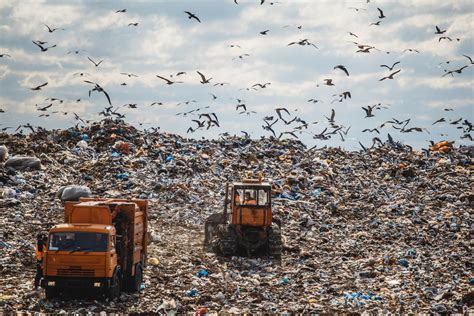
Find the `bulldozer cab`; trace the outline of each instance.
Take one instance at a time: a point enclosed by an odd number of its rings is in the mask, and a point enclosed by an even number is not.
[[[270,186],[271,185],[264,183],[247,180],[240,183],[234,183],[230,191],[231,198],[227,200],[231,203],[230,211],[231,210],[227,221],[234,225],[259,226],[269,226],[272,222]]]

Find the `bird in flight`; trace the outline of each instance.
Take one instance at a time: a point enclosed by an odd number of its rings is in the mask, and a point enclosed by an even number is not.
[[[349,75],[349,73],[345,66],[341,65],[338,65],[333,68],[334,69],[339,69],[345,72],[348,77]]]
[[[446,122],[445,118],[441,118],[437,120],[433,123],[431,124],[434,125],[438,123]]]
[[[98,84],[90,81],[84,80],[85,83],[92,84],[96,86],[93,89],[89,90],[89,98],[91,93],[91,92],[96,91],[100,93],[101,91],[105,95],[108,101],[109,105],[113,105],[111,104],[111,100],[109,94]]]
[[[118,10],[114,13],[123,13],[127,12],[127,9],[121,9],[119,10]]]
[[[367,106],[367,108],[363,107],[362,108],[366,113],[366,117],[365,115],[366,119],[368,117],[374,117],[374,114],[373,116],[372,111],[375,106],[369,106],[371,105]]]
[[[474,64],[474,63],[471,57],[466,55],[461,55],[463,56],[467,58],[468,58],[468,59],[470,63],[470,64]]]
[[[44,83],[40,85],[30,89],[31,90],[35,91],[42,90],[40,89],[48,84],[48,82],[47,82],[45,83]]]
[[[120,73],[120,74],[128,76],[129,78],[132,77],[138,77],[138,76],[132,73]]]
[[[379,20],[379,21],[371,23],[369,26],[376,25],[374,26],[379,26],[381,22],[381,20]]]
[[[448,71],[443,75],[441,76],[443,77],[450,74],[454,77],[453,73],[456,73],[461,74],[464,69],[468,67],[468,65],[466,65],[460,68],[461,69],[457,69],[449,71]]]
[[[291,46],[295,44],[297,44],[301,46],[305,46],[310,45],[316,48],[317,49],[319,48],[314,44],[308,41],[310,40],[306,39],[302,39],[302,40],[295,42],[291,42],[286,46]]]
[[[206,78],[201,72],[197,71],[196,71],[200,76],[201,77],[201,81],[199,81],[203,84],[205,84],[209,83],[212,78],[213,77],[209,78]]]
[[[435,34],[442,34],[446,32],[446,30],[441,30],[437,25],[435,26],[436,30]]]
[[[38,111],[45,111],[49,108],[52,107],[53,104],[52,103],[44,107],[39,107],[36,105]]]
[[[163,80],[165,80],[167,85],[171,85],[177,83],[184,83],[180,81],[172,81],[168,79],[158,75],[155,76]]]
[[[7,57],[11,57],[11,55],[4,53],[5,54],[0,54],[0,58]]]
[[[48,49],[56,47],[56,44],[49,47],[44,47],[40,44],[34,41],[31,41],[40,48],[42,52],[46,52]]]
[[[258,32],[262,35],[268,35],[266,34],[270,31],[268,29],[260,32]]]
[[[324,79],[322,80],[326,82],[323,84],[330,86],[334,86],[334,84],[332,80],[333,79]]]
[[[400,63],[400,61],[398,61],[394,63],[391,67],[387,65],[383,64],[385,65],[380,65],[380,67],[385,67],[391,71],[393,70],[394,66]]]
[[[372,128],[374,129],[365,129],[361,131],[364,132],[377,132],[375,133],[380,134],[379,130],[376,128]]]
[[[193,19],[193,18],[199,22],[200,24],[201,22],[201,20],[194,14],[188,11],[184,11],[187,15],[188,13],[188,19]]]
[[[347,33],[351,36],[355,36],[354,37],[358,38],[358,37],[355,33],[349,32]]]
[[[386,79],[394,79],[393,76],[401,71],[400,69],[392,73],[388,76],[384,77],[378,80],[381,81],[382,81]]]
[[[49,33],[52,33],[57,30],[65,30],[62,28],[52,28],[45,24],[44,24],[47,28]]]
[[[129,23],[128,26],[138,26],[139,23],[137,22],[133,23]]]
[[[267,85],[271,85],[271,83],[269,82],[267,82],[262,84],[260,83],[259,83],[252,85],[252,89],[254,87],[260,86],[259,87],[263,89],[264,87],[265,89]]]
[[[97,63],[89,57],[87,57],[89,61],[90,61],[95,65],[93,66],[97,67],[105,60],[101,60]]]
[[[412,52],[421,53],[416,49],[409,48],[404,50],[403,49],[403,53],[407,51]]]
[[[379,14],[378,18],[381,19],[386,18],[386,17],[383,12],[380,8],[377,8],[378,12],[379,10]]]

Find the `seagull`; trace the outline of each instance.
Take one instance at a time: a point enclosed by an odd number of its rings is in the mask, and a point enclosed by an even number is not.
[[[7,57],[11,57],[11,55],[4,53],[5,54],[0,54],[0,58]]]
[[[271,85],[271,83],[269,82],[267,82],[263,84],[259,83],[252,85],[252,87],[254,87],[258,86],[263,89],[264,87],[265,89],[267,85]]]
[[[44,83],[40,85],[30,89],[31,90],[37,91],[42,89],[41,88],[47,85],[49,83],[47,82],[45,83]]]
[[[441,40],[445,39],[446,40],[447,40],[451,42],[452,40],[452,38],[445,36],[441,36],[443,37],[440,37],[438,41],[441,42]]]
[[[44,47],[40,44],[34,41],[31,41],[40,48],[42,52],[46,52],[48,49],[56,47],[56,44],[49,47]]]
[[[57,30],[65,30],[62,28],[50,28],[48,25],[44,24],[47,28],[49,33],[52,33]]]
[[[258,32],[262,35],[268,35],[266,34],[270,31],[268,29],[260,32]]]
[[[335,110],[333,109],[331,110],[331,114],[330,118],[326,117],[327,118],[329,123],[334,123],[335,121],[334,122],[335,114]]]
[[[386,18],[386,17],[383,12],[380,8],[377,8],[378,12],[379,10],[379,14],[378,18],[381,19]]]
[[[345,72],[348,77],[349,75],[349,73],[345,66],[341,65],[338,65],[333,68],[334,69],[339,69]]]
[[[243,108],[245,112],[246,111],[247,111],[246,105],[242,103],[243,104],[238,104],[236,107],[236,112],[239,108]]]
[[[127,12],[127,9],[121,9],[119,10],[118,10],[114,13],[123,13]]]
[[[285,121],[281,114],[282,111],[286,112],[289,116],[290,114],[290,113],[287,109],[282,107],[283,108],[276,108],[275,111],[276,111],[278,115],[281,120]]]
[[[351,32],[348,32],[348,34],[357,38],[359,37],[355,34]]]
[[[381,81],[382,81],[386,79],[394,79],[393,76],[401,71],[400,69],[392,73],[388,76],[384,77],[378,80]]]
[[[303,39],[297,42],[290,42],[290,43],[286,45],[289,46],[296,44],[303,46],[311,45],[312,46],[316,48],[317,49],[319,48],[314,44],[308,41],[310,40],[306,39]]]
[[[161,102],[156,102],[156,101],[152,103],[151,102],[150,106],[157,105],[163,105],[163,103]]]
[[[184,83],[180,81],[172,81],[168,79],[158,75],[155,76],[163,80],[165,80],[167,85],[171,85],[177,83]]]
[[[97,63],[89,57],[87,57],[89,61],[90,61],[95,65],[93,66],[97,67],[105,60],[101,60]]]
[[[410,48],[403,50],[403,53],[407,51],[412,52],[420,53],[418,50]]]
[[[309,102],[316,103],[319,102],[324,102],[321,100],[312,98],[306,101]]]
[[[37,110],[40,111],[45,111],[49,108],[52,107],[53,104],[52,103],[44,107],[39,107],[36,105],[37,106]]]
[[[431,124],[434,125],[438,123],[445,122],[446,122],[445,118],[441,118],[439,119],[433,123]]]
[[[376,22],[370,24],[369,26],[376,25],[374,26],[379,26],[381,22],[380,20]]]
[[[366,119],[368,117],[374,117],[373,113],[372,115],[372,111],[374,107],[375,106],[367,106],[367,108],[363,107],[362,108],[366,113],[366,117],[365,115]]]
[[[394,66],[400,63],[400,61],[395,62],[390,68],[389,66],[384,64],[385,65],[380,65],[380,67],[385,67],[391,71],[393,70]]]
[[[361,131],[364,132],[377,132],[375,133],[380,134],[379,130],[376,128],[372,128],[374,129],[365,129]]]
[[[464,66],[459,69],[452,70],[447,72],[443,75],[441,76],[443,77],[449,74],[451,74],[453,77],[453,73],[457,73],[460,74],[463,72],[461,71],[468,67],[468,65],[466,65]]]
[[[333,84],[332,79],[324,79],[322,80],[326,82],[323,84],[330,86],[334,86],[334,82]]]
[[[197,71],[196,71],[200,76],[201,77],[201,81],[199,81],[203,84],[205,84],[209,83],[212,78],[212,77],[207,79],[201,72]]]
[[[138,77],[138,76],[132,73],[120,73],[120,74],[128,76],[129,78],[132,77]]]
[[[446,30],[441,30],[437,25],[435,26],[436,30],[435,34],[442,34],[446,32]]]
[[[133,23],[129,23],[128,26],[138,26],[139,23],[137,22]]]
[[[105,95],[108,101],[109,105],[111,105],[111,101],[110,97],[106,91],[98,84],[90,81],[84,80],[85,83],[93,84],[96,86],[91,90],[89,90],[89,98],[92,91],[96,91],[100,93],[101,91]]]
[[[470,64],[474,64],[474,63],[471,57],[466,55],[461,55],[469,59]]]
[[[199,22],[200,23],[201,23],[200,19],[194,14],[188,11],[184,11],[187,15],[188,13],[188,17],[189,19],[193,19],[193,18]]]

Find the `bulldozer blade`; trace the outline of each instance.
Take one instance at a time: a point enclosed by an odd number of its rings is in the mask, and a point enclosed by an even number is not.
[[[206,251],[210,252],[213,250],[211,242],[213,238],[216,234],[218,225],[226,223],[225,222],[226,218],[225,214],[220,213],[218,214],[214,214],[208,217],[206,221],[205,222],[205,236],[204,243],[203,247],[205,252]]]

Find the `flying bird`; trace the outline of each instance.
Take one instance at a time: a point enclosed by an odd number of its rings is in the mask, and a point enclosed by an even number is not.
[[[37,91],[42,89],[41,88],[47,85],[49,83],[47,82],[45,83],[44,83],[40,85],[30,89],[31,90]]]
[[[365,129],[361,131],[364,132],[377,132],[375,133],[380,134],[379,130],[376,128],[372,128],[374,129]]]
[[[163,80],[165,80],[167,85],[171,85],[177,83],[184,83],[180,81],[172,81],[168,79],[158,75],[155,76]]]
[[[341,65],[338,65],[333,68],[334,69],[339,69],[345,72],[348,77],[349,75],[349,73],[345,66]]]
[[[196,72],[200,75],[201,79],[200,83],[205,84],[209,83],[212,78],[213,77],[209,78],[206,78],[201,72],[197,71]]]
[[[391,67],[387,65],[383,64],[385,65],[380,65],[380,67],[385,67],[391,71],[393,70],[394,66],[400,63],[400,61],[398,61],[394,63]]]
[[[372,115],[372,111],[374,107],[375,106],[367,106],[367,108],[363,107],[362,108],[366,113],[366,117],[365,115],[366,119],[368,117],[374,117],[373,113]]]
[[[89,57],[87,57],[89,61],[90,61],[95,65],[93,66],[97,67],[105,60],[101,60],[97,63]]]
[[[455,69],[455,70],[448,71],[443,75],[441,76],[443,77],[450,74],[453,76],[454,76],[453,73],[457,73],[460,74],[462,73],[462,69],[463,70],[469,66],[467,65],[464,66],[459,69]]]
[[[384,77],[378,80],[381,81],[382,81],[386,79],[394,79],[393,76],[401,71],[400,69],[392,73],[388,76]]]
[[[270,31],[268,29],[260,32],[258,32],[262,35],[268,35],[266,34]]]
[[[128,26],[138,26],[139,23],[137,22],[133,23],[129,23]]]
[[[376,25],[374,26],[379,26],[381,22],[381,20],[379,20],[379,21],[371,23],[369,26]]]
[[[112,106],[111,101],[109,94],[98,84],[90,81],[84,80],[85,83],[92,84],[96,86],[93,89],[89,90],[89,98],[91,93],[91,92],[96,91],[99,93],[102,92],[106,97],[110,106],[111,104]]]
[[[49,33],[52,33],[57,30],[65,30],[62,28],[52,28],[45,24],[44,24],[47,28]]]
[[[48,47],[44,47],[40,44],[34,41],[31,41],[40,48],[42,52],[46,52],[48,49],[56,47],[56,44]]]
[[[199,22],[200,24],[201,22],[201,20],[194,14],[188,11],[184,11],[187,15],[188,13],[188,19],[193,19],[193,18]]]
[[[378,12],[379,10],[379,14],[378,18],[381,19],[386,18],[386,17],[383,12],[380,8],[377,8]]]
[[[114,13],[123,13],[127,12],[127,9],[121,9],[119,10],[118,10]]]
[[[474,63],[471,57],[466,55],[461,55],[463,56],[467,58],[468,58],[468,59],[470,63],[470,64],[474,64]]]
[[[258,86],[263,89],[264,87],[265,89],[267,85],[271,85],[271,83],[269,82],[267,82],[263,84],[259,83],[252,85],[252,87],[254,87]]]
[[[349,32],[348,33],[348,34],[357,38],[359,37],[354,33],[350,32]]]
[[[441,30],[437,25],[435,26],[436,30],[435,34],[442,34],[446,32],[446,30]]]
[[[132,77],[138,77],[138,76],[132,73],[120,73],[120,74],[128,76],[129,78]]]
[[[446,122],[445,118],[441,118],[437,120],[433,123],[431,124],[434,125],[438,123],[445,122]]]
[[[330,86],[334,86],[334,82],[333,84],[332,79],[324,79],[322,80],[326,82],[323,84]]]
[[[5,54],[0,54],[0,58],[7,57],[11,57],[11,55],[4,53]]]

